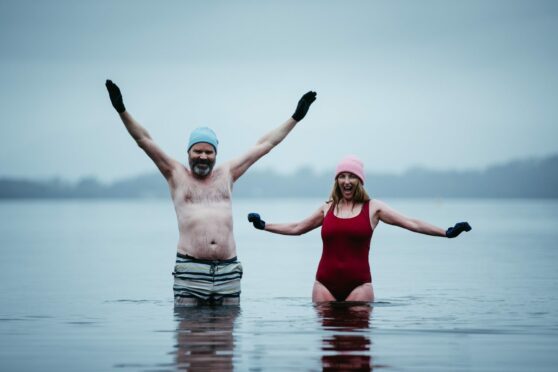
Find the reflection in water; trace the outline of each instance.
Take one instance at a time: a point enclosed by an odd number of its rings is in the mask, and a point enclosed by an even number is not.
[[[177,342],[176,349],[176,365],[178,370],[192,370],[233,371],[233,358],[235,342],[233,334],[234,323],[240,312],[240,306],[220,306],[216,307],[202,306],[198,307],[175,307],[175,317],[178,322],[176,333]]]
[[[373,371],[372,360],[370,349],[371,343],[369,330],[372,307],[370,303],[358,302],[332,302],[315,305],[315,307],[322,323],[324,334],[322,345],[323,356],[322,357],[322,366],[324,371],[335,370],[350,370]]]

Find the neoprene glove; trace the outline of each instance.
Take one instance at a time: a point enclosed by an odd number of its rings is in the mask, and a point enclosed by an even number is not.
[[[256,229],[264,230],[265,228],[265,221],[261,220],[260,215],[257,213],[249,213],[248,216],[248,221],[251,222]]]
[[[109,93],[110,99],[113,106],[118,113],[122,113],[126,110],[124,104],[123,105],[123,100],[119,87],[110,80],[106,80],[106,87]]]
[[[468,222],[458,222],[460,223],[456,223],[454,227],[451,227],[447,229],[446,233],[446,237],[450,238],[454,238],[458,236],[461,232],[465,231],[467,232],[471,230],[472,229]]]
[[[315,101],[317,93],[312,91],[308,92],[302,96],[298,103],[297,107],[292,117],[294,120],[299,121],[303,119],[307,113],[311,104]]]

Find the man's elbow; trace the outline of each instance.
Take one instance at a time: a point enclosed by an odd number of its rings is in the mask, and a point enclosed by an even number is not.
[[[136,143],[141,149],[145,150],[148,148],[148,144],[149,140],[147,137],[136,137],[138,138],[134,138],[136,142]]]
[[[263,156],[269,153],[269,152],[277,145],[271,142],[265,142],[262,144],[261,151],[261,155]]]

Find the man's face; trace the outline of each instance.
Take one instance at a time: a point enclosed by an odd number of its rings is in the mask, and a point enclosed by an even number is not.
[[[215,163],[216,157],[215,149],[211,144],[207,143],[197,143],[191,147],[188,153],[189,166],[195,176],[202,178],[207,177],[211,172]]]

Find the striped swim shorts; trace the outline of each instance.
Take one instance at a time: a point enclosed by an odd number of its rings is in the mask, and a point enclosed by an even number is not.
[[[209,302],[219,301],[226,297],[239,297],[241,292],[240,287],[240,282],[243,272],[241,263],[236,257],[226,260],[211,260],[197,259],[190,256],[177,253],[175,269],[173,273],[174,277],[174,284],[173,288],[174,292],[175,304],[179,302],[181,298],[194,298]]]

